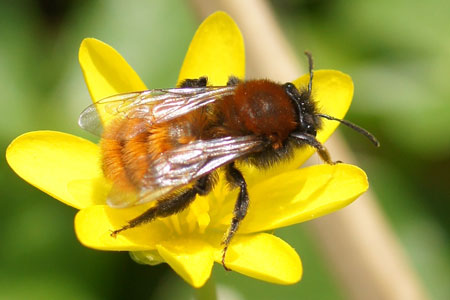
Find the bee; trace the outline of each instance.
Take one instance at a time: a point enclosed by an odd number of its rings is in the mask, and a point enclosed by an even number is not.
[[[155,205],[120,228],[114,230],[111,235],[114,237],[121,232],[149,222],[159,217],[166,217],[182,211],[199,195],[208,195],[217,180],[217,170],[222,167],[231,186],[239,189],[231,221],[223,240],[222,266],[228,270],[225,261],[227,250],[241,222],[245,218],[249,204],[249,198],[246,180],[234,161],[242,161],[260,168],[266,168],[280,161],[292,157],[294,149],[308,145],[316,149],[319,156],[326,164],[334,164],[327,150],[316,138],[317,131],[321,129],[322,119],[338,121],[364,135],[375,145],[379,146],[377,139],[366,130],[350,122],[320,113],[311,95],[313,78],[313,61],[310,52],[305,52],[308,58],[310,78],[307,87],[299,90],[291,83],[280,84],[266,79],[242,81],[231,75],[226,86],[208,86],[207,77],[185,80],[178,88],[149,90],[116,95],[99,101],[84,110],[79,119],[80,127],[99,134],[104,126],[100,144],[104,176],[113,184],[107,199],[108,206],[122,208],[154,201]],[[98,112],[112,120],[102,124]]]

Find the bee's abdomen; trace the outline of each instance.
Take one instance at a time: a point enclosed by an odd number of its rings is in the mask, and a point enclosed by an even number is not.
[[[141,188],[151,186],[153,182],[145,182],[147,173],[157,171],[152,168],[153,161],[159,157],[161,153],[164,153],[198,138],[203,130],[205,119],[198,113],[186,115],[167,123],[157,124],[150,125],[145,119],[118,119],[113,121],[106,129],[102,137],[100,145],[102,153],[102,167],[105,177],[114,184],[115,187],[126,192],[138,192]],[[148,176],[152,178],[155,176]]]
[[[109,180],[116,186],[123,190],[130,191],[139,189],[141,182],[149,167],[148,148],[148,139],[149,133],[146,127],[146,122],[140,119],[119,119],[108,126],[103,135],[100,145],[102,153],[102,167],[105,177]]]

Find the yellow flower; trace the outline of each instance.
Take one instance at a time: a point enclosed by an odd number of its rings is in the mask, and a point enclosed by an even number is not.
[[[222,251],[221,241],[230,223],[234,204],[237,197],[237,190],[229,192],[222,179],[208,196],[198,197],[188,209],[174,216],[158,219],[148,224],[122,232],[115,238],[110,237],[111,230],[117,229],[147,209],[151,204],[121,209],[115,209],[105,205],[109,187],[101,171],[99,146],[81,138],[64,133],[49,131],[38,131],[24,134],[15,139],[8,148],[6,156],[9,164],[20,177],[55,198],[80,210],[75,219],[75,231],[82,245],[101,250],[132,251],[133,259],[146,264],[168,263],[182,278],[195,287],[201,287],[210,276],[214,261],[220,263]],[[249,186],[250,208],[229,248],[227,256],[227,266],[237,272],[272,283],[291,284],[300,281],[302,274],[302,266],[299,256],[290,245],[267,231],[312,219],[334,211],[347,205],[368,189],[367,177],[363,171],[354,166],[343,164],[331,165],[323,164],[301,169],[297,169],[314,151],[308,147],[297,151],[294,159],[267,171],[262,171],[243,165],[239,165]],[[207,76],[211,85],[225,85],[230,74],[244,79],[244,47],[239,29],[230,17],[221,11],[206,19],[197,31],[186,56],[178,80]],[[80,45],[79,59],[93,102],[115,94],[147,89],[144,83],[120,55],[109,46],[95,39],[85,39]],[[353,94],[353,84],[349,76],[337,71],[319,70],[314,73],[313,96],[323,112],[339,118],[344,116],[350,104]],[[326,122],[316,138],[323,143],[337,127],[337,122]],[[306,86],[309,76],[305,75],[293,82],[299,87]]]

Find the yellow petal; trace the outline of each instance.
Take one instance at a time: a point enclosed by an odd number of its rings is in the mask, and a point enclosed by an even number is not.
[[[141,226],[121,232],[115,237],[111,237],[111,232],[120,228],[128,223],[127,222],[143,213],[150,205],[120,209],[116,209],[105,205],[97,205],[80,210],[75,217],[75,232],[80,242],[87,247],[102,250],[142,251],[155,249],[157,243],[166,238],[170,237],[171,231],[161,221],[157,220]]]
[[[250,195],[250,206],[248,214],[244,220],[240,229],[239,233],[264,231],[306,221],[335,211],[349,204],[368,189],[368,181],[365,173],[357,167],[345,164],[332,165],[322,164],[281,174],[252,187],[249,191]]]
[[[203,286],[210,276],[214,261],[213,257],[214,253],[213,248],[208,244],[201,240],[195,239],[184,238],[182,239],[176,239],[169,241],[165,241],[158,245],[157,248],[159,253],[172,268],[179,275],[187,282],[197,288]]]
[[[338,118],[343,118],[348,110],[352,100],[354,88],[351,77],[341,72],[332,70],[316,70],[314,74],[312,89],[312,96],[318,107],[320,112]],[[260,182],[260,178],[268,177],[300,167],[315,151],[312,147],[306,146],[295,150],[294,158],[288,161],[276,165],[268,171],[262,172],[256,172],[251,170]],[[317,138],[321,143],[325,143],[340,123],[323,119],[323,129],[318,131]],[[306,88],[309,80],[309,75],[307,74],[292,82],[299,88]],[[339,160],[339,158],[333,156],[333,149],[328,149],[333,160]]]
[[[274,235],[263,233],[258,234],[244,235],[238,235],[231,243],[226,256],[226,265],[234,271],[238,272],[251,277],[277,284],[293,284],[301,280],[302,274],[302,266],[300,258],[294,249],[288,244]],[[216,261],[221,264],[222,251],[216,251]]]
[[[81,208],[105,202],[107,187],[100,167],[98,146],[91,142],[75,136],[63,133],[50,131],[37,131],[24,134],[15,139],[9,146],[6,153],[7,160],[12,169],[24,180],[64,203],[77,208]]]
[[[136,73],[119,53],[110,46],[96,39],[90,38],[86,38],[81,44],[79,51],[79,60],[86,84],[89,90],[91,97],[94,102],[113,95],[123,93],[146,90],[147,88]],[[105,123],[109,119],[103,119]]]
[[[194,79],[203,76],[207,76],[209,84],[218,86],[226,84],[230,75],[243,79],[245,75],[245,52],[243,39],[239,29],[231,17],[223,12],[216,12],[205,19],[198,29],[190,45],[178,78],[178,84],[185,79]]]

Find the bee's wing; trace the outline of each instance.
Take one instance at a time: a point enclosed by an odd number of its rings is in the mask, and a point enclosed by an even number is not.
[[[255,136],[241,136],[239,137],[227,137],[209,140],[198,140],[166,152],[163,152],[157,159],[153,161],[143,181],[143,187],[139,195],[135,198],[124,197],[119,193],[110,196],[108,200],[108,204],[114,207],[121,207],[141,204],[155,200],[174,190],[180,188],[222,166],[236,159],[262,149],[264,142],[259,138]]]
[[[115,95],[98,101],[85,109],[81,114],[78,122],[81,128],[100,136],[104,126],[111,120],[117,117],[126,118],[142,118],[150,124],[163,123],[185,114],[217,100],[224,96],[232,94],[235,88],[234,86],[227,87],[209,87],[157,89]]]

